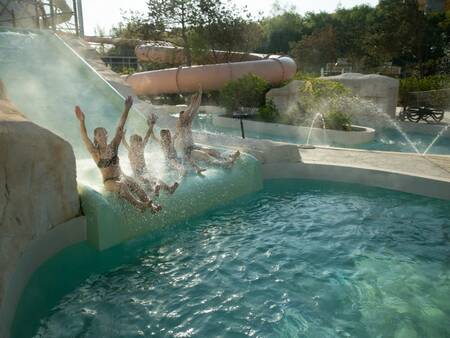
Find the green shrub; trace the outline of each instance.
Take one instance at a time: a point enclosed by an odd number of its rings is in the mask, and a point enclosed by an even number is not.
[[[328,121],[326,128],[341,130],[348,130],[351,123],[351,116],[348,112],[352,97],[351,90],[338,82],[326,80],[318,78],[302,77],[303,83],[299,89],[299,97],[297,102],[280,118],[284,123],[298,125],[309,126],[317,112],[327,112],[325,117]]]
[[[309,80],[317,78],[317,75],[312,73],[303,72],[299,71],[296,71],[298,72],[294,75],[293,80]]]
[[[305,83],[301,90],[304,94],[309,94],[318,99],[325,98],[332,98],[342,96],[346,96],[351,94],[351,90],[342,84],[338,82],[320,79],[318,78],[304,78]]]
[[[325,123],[326,128],[329,129],[339,130],[350,131],[351,129],[351,117],[350,115],[343,112],[341,111],[336,110],[328,112],[324,117]]]
[[[279,117],[280,115],[277,108],[272,100],[269,100],[267,103],[259,108],[259,115],[260,119],[266,122],[272,122],[276,121]]]
[[[271,88],[267,81],[253,74],[248,74],[236,80],[228,82],[222,89],[220,92],[219,103],[226,108],[227,112],[233,112],[242,107],[262,107],[265,103],[265,94]]]
[[[122,75],[130,75],[136,73],[136,69],[135,69],[132,67],[128,67],[124,66],[124,67],[117,69],[113,70],[116,72]]]

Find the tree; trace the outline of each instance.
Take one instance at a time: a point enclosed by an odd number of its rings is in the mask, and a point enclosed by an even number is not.
[[[193,55],[199,57],[211,49],[223,49],[227,51],[246,50],[253,44],[255,34],[250,34],[249,29],[248,31],[250,15],[246,8],[239,8],[229,0],[225,1],[203,0],[149,0],[148,5],[148,24],[153,27],[160,28],[172,41],[184,47],[184,51],[187,65],[191,65],[193,60]]]
[[[299,41],[302,37],[302,29],[303,25],[301,16],[292,9],[280,13],[278,8],[275,16],[261,20],[261,24],[264,34],[264,42],[258,51],[268,53],[274,53],[278,52],[285,53],[289,52],[289,43]]]
[[[333,24],[336,34],[336,52],[339,57],[343,57],[347,59],[355,66],[366,66],[369,56],[368,52],[367,39],[370,34],[370,30],[374,23],[375,19],[375,9],[367,5],[362,5],[347,9],[337,9],[333,16]]]
[[[336,42],[336,33],[333,27],[330,25],[313,32],[312,34],[305,37],[300,41],[292,44],[291,54],[295,57],[299,70],[307,73],[311,72],[316,73],[320,71],[320,68],[329,62],[335,62],[337,57]]]
[[[197,0],[148,0],[148,22],[155,27],[161,27],[164,31],[168,31],[174,33],[179,32],[184,50],[187,64],[192,65],[192,58],[190,45],[189,32],[192,26],[194,26],[196,22],[196,17],[199,15],[198,4]]]
[[[162,38],[164,30],[164,27],[160,24],[154,22],[150,22],[144,14],[134,11],[129,11],[125,12],[122,12],[122,18],[123,22],[112,28],[112,35],[118,37],[129,39],[154,40],[158,40]]]
[[[418,4],[416,0],[406,0],[402,1],[394,0],[381,0],[376,8],[375,15],[376,16],[369,40],[369,44],[372,46],[371,53],[381,60],[390,61],[399,66],[406,67],[412,64],[418,64],[420,69],[424,59],[425,17],[425,13],[419,10]]]
[[[234,51],[246,52],[256,47],[260,42],[261,31],[258,25],[251,21],[251,14],[247,11],[246,7],[240,8],[230,2],[225,2],[210,0],[199,0],[200,15],[198,16],[194,31],[196,35],[196,41],[197,51],[202,49],[209,53],[211,49],[216,60],[215,50],[222,50],[230,53]]]

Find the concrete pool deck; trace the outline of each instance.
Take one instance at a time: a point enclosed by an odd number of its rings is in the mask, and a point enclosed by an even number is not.
[[[314,149],[298,149],[302,161],[295,163],[264,163],[263,168],[264,179],[277,178],[298,178],[353,183],[399,191],[435,198],[450,200],[450,156],[442,156],[434,155],[425,157],[416,154],[334,148],[318,147]]]
[[[450,182],[450,156],[436,155],[430,155],[422,156],[417,154],[409,153],[374,151],[344,148],[324,147],[317,147],[314,149],[299,149],[302,159],[304,163],[311,163],[364,168],[374,170],[380,170],[388,172],[395,172],[434,179],[445,180]]]

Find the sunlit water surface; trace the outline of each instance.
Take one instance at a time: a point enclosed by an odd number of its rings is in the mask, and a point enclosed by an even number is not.
[[[216,336],[233,337],[245,336],[274,337],[450,337],[450,207],[447,202],[378,189],[346,185],[300,181],[270,181],[262,192],[198,219],[171,229],[170,235],[150,245],[143,240],[140,253],[135,259],[106,272],[94,274],[63,298],[40,322],[37,337],[137,337],[141,336],[204,337]]]

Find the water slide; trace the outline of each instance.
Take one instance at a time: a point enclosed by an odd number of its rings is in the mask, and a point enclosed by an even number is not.
[[[150,212],[141,214],[126,203],[103,191],[99,172],[80,140],[78,121],[74,118],[73,107],[79,104],[86,113],[89,134],[98,126],[103,126],[112,133],[123,109],[123,97],[116,91],[59,37],[50,32],[0,28],[0,76],[7,87],[11,99],[29,119],[69,141],[72,145],[77,159],[77,177],[83,210],[87,217],[88,227],[88,241],[97,249],[102,250],[129,239],[161,227],[181,221],[261,188],[262,182],[259,164],[253,157],[245,155],[232,170],[227,171],[211,167],[205,174],[205,178],[190,176],[182,180],[180,187],[174,195],[170,197],[163,195],[158,202],[164,206],[163,212],[153,216]],[[146,155],[149,164],[157,176],[163,177],[170,182],[177,178],[165,175],[165,166],[160,148],[153,144]],[[143,134],[146,128],[145,120],[139,111],[132,109],[127,124],[128,135],[135,132]],[[122,146],[119,153],[123,170],[130,172],[127,156]]]
[[[295,61],[288,57],[273,57],[263,60],[239,62],[174,68],[136,73],[125,77],[126,82],[132,87],[136,94],[141,95],[152,95],[176,93],[189,92],[196,92],[200,84],[205,91],[221,89],[227,82],[237,79],[247,74],[252,73],[261,77],[272,84],[278,84],[290,79],[295,75],[297,67]]]
[[[165,42],[144,42],[135,47],[135,53],[139,61],[148,62],[155,62],[177,64],[179,65],[185,63],[185,57],[184,48],[176,45]],[[219,50],[209,50],[205,54],[201,63],[206,64],[228,62],[253,61],[265,59],[271,56],[266,54],[237,52],[230,52]]]
[[[135,53],[140,62],[151,62],[164,63],[178,65],[185,63],[185,57],[184,48],[182,47],[166,41],[148,41],[137,39],[132,39],[116,37],[90,36],[84,36],[83,39],[90,43],[118,45],[127,45],[131,47],[135,47]],[[229,62],[254,61],[266,59],[272,56],[268,54],[237,52],[231,52],[219,50],[208,50],[204,55],[200,63],[205,64]]]
[[[204,65],[166,69],[136,73],[125,77],[125,81],[129,84],[138,95],[152,95],[188,92],[196,92],[200,84],[205,91],[221,89],[227,82],[238,79],[244,75],[252,73],[261,77],[270,83],[275,85],[291,79],[295,75],[297,68],[295,61],[289,57],[283,56],[252,53],[228,52],[217,50],[212,50],[205,54]],[[175,64],[184,64],[185,57],[183,48],[166,42],[158,41],[143,43],[139,40],[104,37],[84,37],[88,42],[118,44],[122,43],[136,45],[135,54],[139,61]]]

